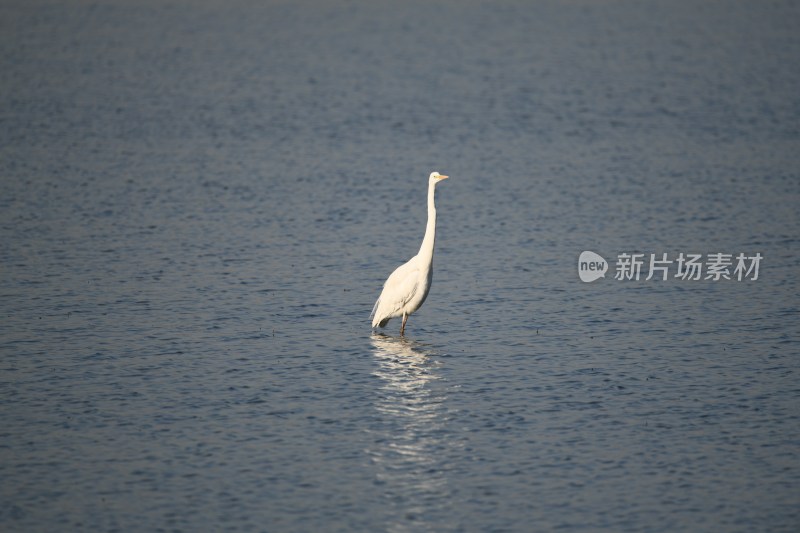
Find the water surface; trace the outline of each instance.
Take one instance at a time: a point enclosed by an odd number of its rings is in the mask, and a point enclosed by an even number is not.
[[[800,11],[795,3],[578,2],[218,2],[6,3],[0,10],[0,355],[0,522],[4,531],[107,530],[368,531],[686,531],[795,531],[799,524],[798,260],[800,139]],[[763,254],[758,281],[613,280],[613,274],[587,285],[577,278],[577,257],[587,249],[613,261],[620,252]],[[452,176],[436,189],[439,217],[433,290],[400,339],[398,321],[373,334],[367,318],[386,275],[417,251],[425,226],[426,180],[433,169]]]

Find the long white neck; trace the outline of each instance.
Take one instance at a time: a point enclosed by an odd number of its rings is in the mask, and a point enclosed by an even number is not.
[[[428,216],[426,229],[418,256],[427,260],[429,264],[432,260],[435,242],[436,214],[434,196],[436,181],[430,179],[428,193]]]

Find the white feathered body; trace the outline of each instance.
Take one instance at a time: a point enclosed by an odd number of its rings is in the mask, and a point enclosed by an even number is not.
[[[371,315],[372,321],[372,327],[384,327],[391,318],[401,317],[405,314],[409,315],[419,309],[424,302],[429,292],[432,279],[432,264],[420,259],[419,254],[404,264],[398,267],[389,277],[386,281],[380,296],[376,302]]]

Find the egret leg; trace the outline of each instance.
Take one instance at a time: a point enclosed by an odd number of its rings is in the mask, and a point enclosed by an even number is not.
[[[400,332],[401,337],[403,334],[404,336],[404,331],[406,323],[408,316],[408,314],[404,313],[403,316]]]

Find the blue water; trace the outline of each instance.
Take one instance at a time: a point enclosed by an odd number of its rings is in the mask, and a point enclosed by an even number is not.
[[[48,2],[37,0],[0,5],[0,528],[4,531],[691,531],[796,531],[800,525],[800,412],[798,303],[800,264],[800,8],[793,2],[588,1],[494,2]],[[452,177],[437,188],[438,229],[432,292],[400,338],[397,319],[381,332],[370,332],[368,316],[387,274],[417,251],[425,228],[427,175],[435,169]],[[614,262],[620,253],[720,253],[762,255],[758,280],[644,280],[615,280]],[[593,250],[612,264],[605,278],[585,284],[578,277],[578,255]]]

